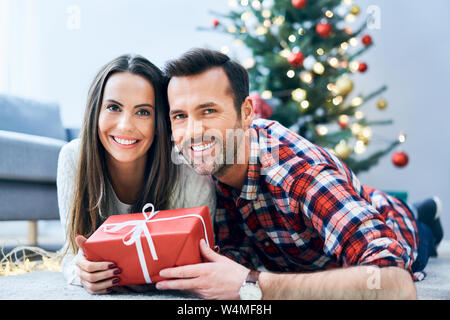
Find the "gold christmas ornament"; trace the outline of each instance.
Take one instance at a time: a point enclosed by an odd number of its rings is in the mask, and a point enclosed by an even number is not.
[[[352,150],[345,141],[346,140],[342,140],[335,146],[334,151],[337,156],[342,159],[345,159],[349,157],[352,151]]]
[[[351,7],[350,12],[354,15],[358,15],[360,12],[360,7],[357,5],[355,5]]]
[[[384,99],[382,98],[378,100],[377,105],[378,109],[383,110],[387,107],[387,101]]]
[[[348,77],[345,75],[343,76],[342,76],[336,81],[335,90],[338,95],[347,95],[353,90],[354,84],[353,86],[353,81]]]

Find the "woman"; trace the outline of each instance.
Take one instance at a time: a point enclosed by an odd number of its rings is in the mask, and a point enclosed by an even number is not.
[[[110,292],[120,281],[120,270],[111,261],[93,262],[86,260],[81,248],[87,237],[92,234],[109,215],[140,212],[144,203],[151,202],[158,209],[181,208],[208,205],[212,215],[215,209],[215,196],[213,184],[209,178],[195,174],[187,165],[176,166],[173,161],[166,93],[166,81],[161,71],[144,57],[123,55],[106,64],[99,72],[90,87],[80,139],[75,139],[63,147],[59,156],[57,178],[58,199],[62,224],[65,230],[66,238],[65,245],[67,252],[63,260],[63,272],[67,281],[72,284],[80,284],[89,292],[99,294]]]

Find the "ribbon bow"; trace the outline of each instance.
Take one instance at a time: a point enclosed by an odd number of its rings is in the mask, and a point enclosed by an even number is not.
[[[158,258],[154,244],[150,233],[148,229],[147,222],[155,216],[159,211],[155,211],[153,204],[148,203],[143,206],[142,213],[145,219],[143,220],[133,220],[120,223],[108,224],[104,226],[104,232],[109,233],[116,232],[126,227],[130,226],[134,226],[130,231],[126,233],[122,239],[123,243],[128,246],[135,244],[141,266],[142,272],[146,283],[152,283],[148,270],[142,246],[141,239],[141,234],[144,233],[152,256],[153,260],[158,260]],[[152,208],[151,212],[147,215],[146,210],[151,207]],[[113,226],[110,230],[107,228]]]

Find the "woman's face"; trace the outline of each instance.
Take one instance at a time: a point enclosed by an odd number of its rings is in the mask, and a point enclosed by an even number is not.
[[[121,72],[111,75],[104,86],[103,98],[98,123],[98,132],[100,140],[107,152],[107,157],[111,160],[123,163],[128,163],[138,161],[145,161],[147,152],[153,142],[155,129],[155,96],[153,86],[148,80],[141,76],[125,72]]]

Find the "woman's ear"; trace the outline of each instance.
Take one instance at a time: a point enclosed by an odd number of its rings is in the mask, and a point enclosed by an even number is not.
[[[254,110],[253,101],[250,97],[246,97],[244,101],[241,106],[241,120],[244,127],[250,127],[253,121],[254,117]]]

